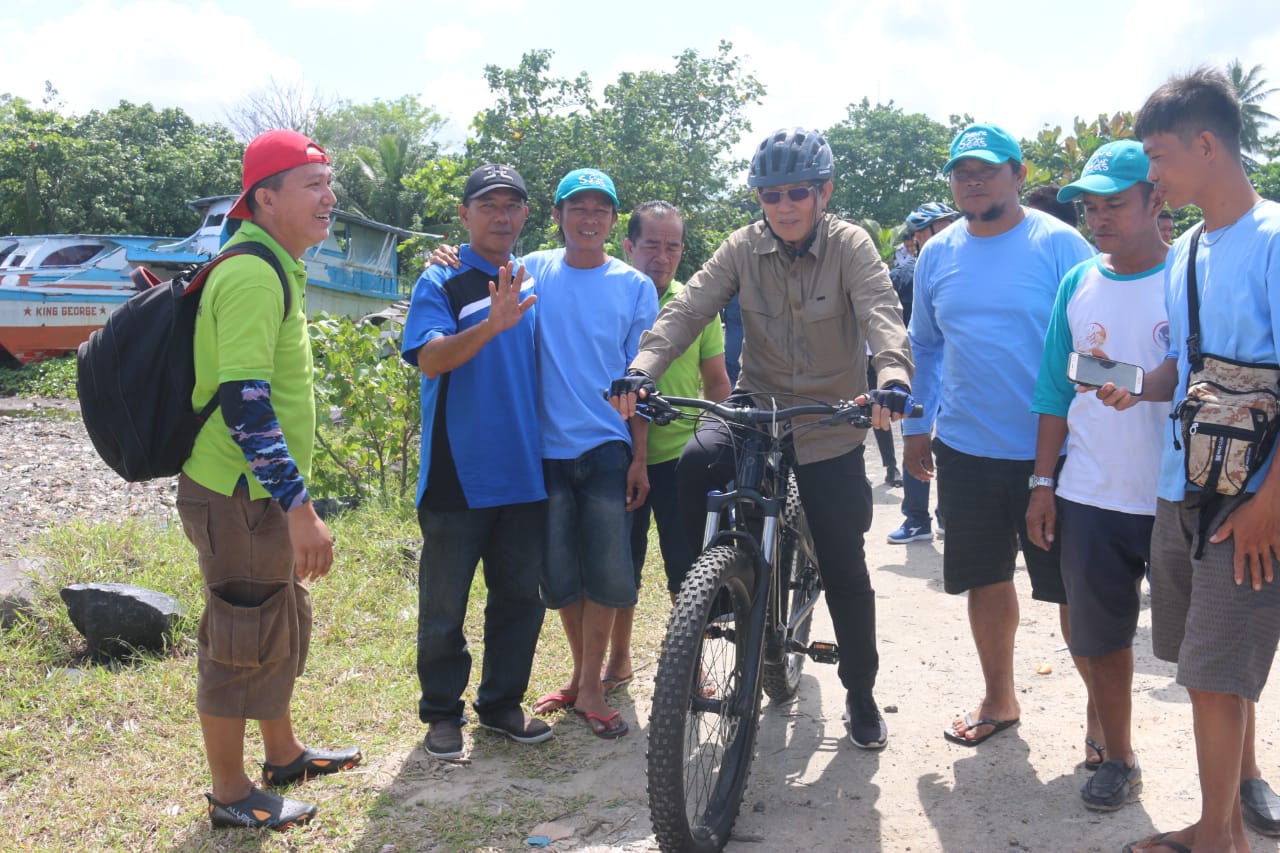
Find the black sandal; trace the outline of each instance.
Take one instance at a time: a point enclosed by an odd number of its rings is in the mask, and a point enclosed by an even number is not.
[[[262,762],[262,776],[264,784],[269,787],[279,787],[312,777],[330,774],[355,767],[362,762],[362,753],[358,746],[344,750],[333,751],[305,748],[298,758],[286,765],[275,765]]]
[[[254,787],[246,798],[227,805],[216,800],[207,792],[209,818],[213,828],[229,828],[270,829],[278,832],[309,823],[318,812],[315,805],[280,796]]]

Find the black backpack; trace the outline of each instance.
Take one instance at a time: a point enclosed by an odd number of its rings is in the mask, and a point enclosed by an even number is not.
[[[284,290],[285,317],[289,314],[291,298],[286,274],[273,251],[261,243],[245,241],[163,283],[147,268],[136,268],[130,276],[140,291],[107,317],[105,325],[92,333],[77,351],[77,389],[82,418],[94,446],[101,458],[128,483],[178,475],[189,456],[199,431],[218,406],[217,395],[198,413],[192,411],[191,396],[195,383],[194,346],[195,321],[204,282],[219,262],[237,255],[252,255],[268,262],[279,277]]]

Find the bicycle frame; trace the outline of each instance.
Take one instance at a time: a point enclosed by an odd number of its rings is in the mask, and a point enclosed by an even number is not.
[[[719,544],[732,542],[750,554],[755,571],[750,625],[777,624],[782,605],[778,597],[782,592],[784,579],[774,576],[780,517],[785,506],[786,489],[792,463],[781,449],[781,426],[774,421],[767,437],[759,430],[752,430],[745,438],[737,455],[735,479],[730,490],[709,492],[703,549]],[[745,658],[746,672],[758,673],[768,639],[763,631],[748,632]],[[738,715],[745,714],[752,700],[751,691],[740,691],[731,710]],[[739,509],[758,512],[763,521],[758,540]],[[799,620],[793,613],[786,626],[777,626],[780,634],[771,645],[779,647]],[[695,696],[691,703],[696,710],[715,711],[721,703]],[[815,602],[810,602],[801,616],[807,615]],[[771,622],[764,621],[769,614],[773,617]]]

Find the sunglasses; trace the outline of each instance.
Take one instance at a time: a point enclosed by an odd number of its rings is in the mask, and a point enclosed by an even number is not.
[[[797,203],[805,201],[811,193],[815,192],[815,187],[811,186],[794,187],[784,191],[776,190],[763,190],[759,192],[760,201],[767,205],[775,205],[781,202],[784,194],[791,201]]]

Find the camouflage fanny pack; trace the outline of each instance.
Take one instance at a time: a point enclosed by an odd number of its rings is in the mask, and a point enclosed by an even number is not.
[[[1203,489],[1230,496],[1244,491],[1250,478],[1268,457],[1280,426],[1280,366],[1244,364],[1208,354],[1200,354],[1201,367],[1191,371],[1186,397],[1176,408],[1172,416],[1180,422],[1187,481]]]
[[[1189,483],[1209,492],[1230,496],[1243,493],[1251,477],[1268,458],[1280,427],[1280,365],[1243,363],[1201,351],[1198,316],[1199,298],[1196,281],[1196,250],[1202,228],[1202,224],[1192,233],[1188,267],[1188,294],[1189,334],[1186,343],[1190,371],[1186,396],[1176,407],[1171,415],[1181,426],[1181,446],[1175,439],[1175,446],[1184,450],[1186,478]]]

